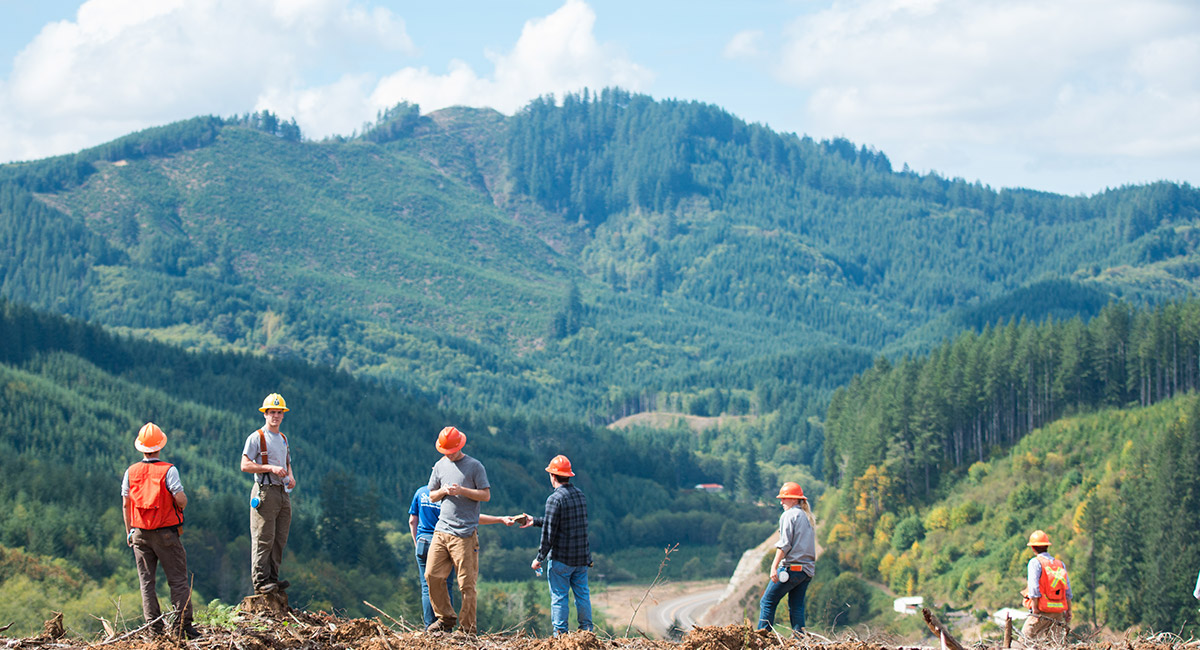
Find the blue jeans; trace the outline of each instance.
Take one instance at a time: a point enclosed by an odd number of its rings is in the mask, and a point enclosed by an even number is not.
[[[805,596],[811,577],[803,571],[789,571],[789,580],[785,582],[769,581],[760,602],[760,614],[757,627],[761,630],[773,626],[777,607],[785,595],[788,595],[788,602],[791,626],[794,632],[804,628],[806,615],[805,610]]]
[[[546,572],[551,598],[551,621],[554,635],[567,633],[569,609],[568,590],[574,592],[579,630],[593,630],[592,614],[588,584],[588,566],[575,567],[551,560],[546,561]]]
[[[421,591],[421,596],[423,620],[426,627],[432,624],[436,618],[434,614],[429,595],[429,589],[425,577],[425,573],[431,537],[427,535],[420,535],[417,540],[416,547],[416,556],[419,572],[418,572]],[[451,587],[455,579],[455,573],[453,569],[447,579],[447,587],[453,604],[453,591]]]

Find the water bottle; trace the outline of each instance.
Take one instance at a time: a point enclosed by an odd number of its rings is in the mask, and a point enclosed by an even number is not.
[[[255,509],[258,508],[261,502],[259,494],[256,489],[252,494],[250,500],[250,506]]]
[[[778,572],[778,579],[781,583],[789,581],[789,570],[788,565],[780,565]]]
[[[535,575],[539,578],[543,576],[544,572],[542,566],[539,566],[539,567],[535,569]]]

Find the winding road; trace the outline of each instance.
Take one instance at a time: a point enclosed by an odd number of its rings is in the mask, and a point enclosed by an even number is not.
[[[695,620],[719,600],[724,590],[724,588],[699,592],[664,602],[652,610],[649,621],[654,633],[661,638],[668,638],[671,627],[676,624],[685,632],[695,626]]]

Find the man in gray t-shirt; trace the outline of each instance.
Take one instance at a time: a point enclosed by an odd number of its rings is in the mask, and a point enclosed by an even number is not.
[[[478,571],[478,539],[477,528],[480,518],[480,504],[490,500],[490,486],[483,464],[461,452],[466,442],[465,435],[453,427],[445,427],[439,434],[436,447],[443,456],[433,467],[429,481],[430,501],[441,502],[441,510],[428,555],[425,577],[430,591],[430,599],[436,619],[427,629],[431,631],[450,631],[460,619],[455,614],[445,581],[453,568],[457,572],[459,588],[462,595],[461,630],[468,634],[476,634],[476,583]]]

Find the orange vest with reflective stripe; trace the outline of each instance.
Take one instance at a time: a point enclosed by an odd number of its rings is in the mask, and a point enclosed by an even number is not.
[[[131,527],[148,530],[177,526],[183,522],[182,513],[177,509],[173,496],[166,486],[166,476],[172,464],[162,461],[136,463],[129,468],[129,519]]]
[[[1068,584],[1068,574],[1064,564],[1058,558],[1050,559],[1038,554],[1037,558],[1042,569],[1038,584],[1040,595],[1037,602],[1039,612],[1065,612],[1068,608],[1067,596]]]

